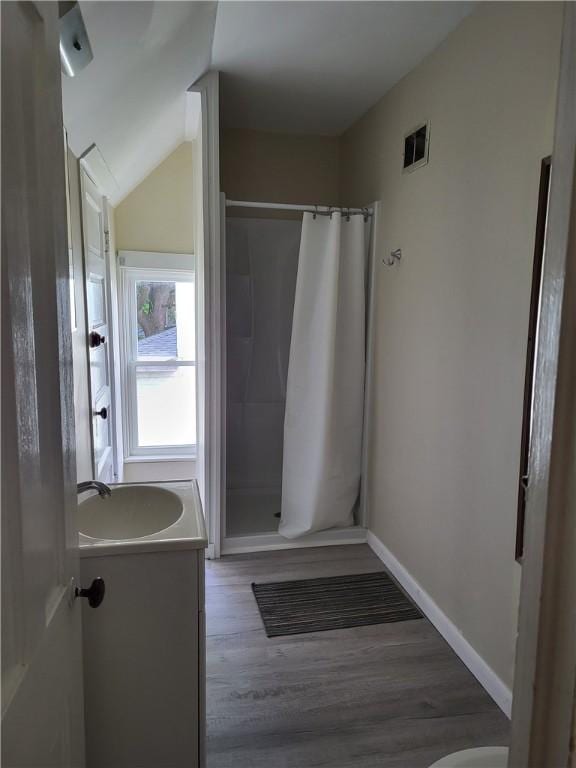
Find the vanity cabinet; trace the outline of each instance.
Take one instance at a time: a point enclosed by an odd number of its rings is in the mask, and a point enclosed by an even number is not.
[[[112,545],[81,547],[81,577],[83,586],[89,586],[96,577],[104,578],[106,591],[102,604],[95,609],[83,604],[83,637],[87,768],[202,768],[205,764],[204,726],[205,710],[204,540],[197,538],[142,542],[132,548],[128,542],[117,542]]]

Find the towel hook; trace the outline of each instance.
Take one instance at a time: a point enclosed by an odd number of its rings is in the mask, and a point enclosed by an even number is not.
[[[383,260],[385,264],[389,266],[393,266],[396,262],[401,260],[402,254],[401,247],[391,251],[390,254],[390,258]]]

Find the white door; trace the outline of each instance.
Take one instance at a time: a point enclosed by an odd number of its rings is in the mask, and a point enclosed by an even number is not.
[[[65,187],[57,3],[10,2],[1,4],[2,34],[2,582],[2,766],[6,768],[76,768],[84,764],[84,747],[80,601],[72,598],[73,579],[78,580],[78,541],[76,517],[74,418]]]
[[[87,335],[89,347],[89,368],[92,442],[94,479],[105,482],[111,482],[113,478],[113,468],[110,347],[107,286],[107,254],[104,221],[104,200],[98,189],[84,169],[81,174],[82,204],[87,316]]]

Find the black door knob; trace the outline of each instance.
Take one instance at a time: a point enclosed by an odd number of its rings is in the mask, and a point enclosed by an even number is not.
[[[89,335],[89,345],[92,349],[98,347],[102,344],[104,344],[106,340],[105,336],[100,335],[97,331],[92,331]]]
[[[97,577],[92,582],[89,588],[75,588],[75,596],[80,597],[87,598],[89,606],[93,608],[96,608],[100,606],[105,596],[105,582],[101,577]]]
[[[102,407],[99,411],[94,411],[94,416],[99,416],[103,419],[107,419],[107,415],[108,415],[106,407]]]

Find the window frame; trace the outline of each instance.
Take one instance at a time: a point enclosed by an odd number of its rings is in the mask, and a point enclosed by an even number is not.
[[[136,283],[141,281],[176,282],[190,282],[195,286],[196,281],[194,256],[190,254],[172,254],[141,252],[119,252],[120,289],[119,296],[121,300],[119,315],[121,319],[121,362],[123,405],[122,410],[122,419],[124,438],[124,461],[129,462],[157,460],[163,461],[194,460],[197,454],[197,444],[141,446],[138,442],[138,424],[137,369],[144,367],[190,367],[197,371],[197,360],[139,360],[137,352],[138,329],[136,295]],[[194,356],[196,359],[197,341],[197,331],[195,322],[194,333]],[[166,267],[157,267],[159,263],[166,264]],[[194,408],[198,406],[195,397]]]

